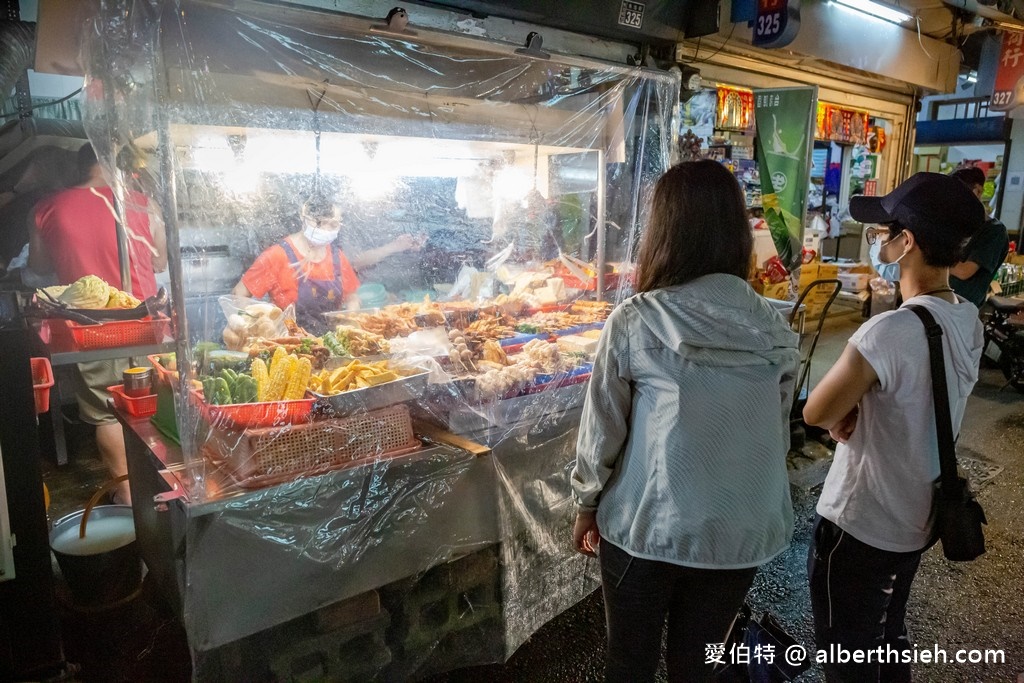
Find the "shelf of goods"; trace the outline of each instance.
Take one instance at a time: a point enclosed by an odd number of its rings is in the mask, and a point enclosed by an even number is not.
[[[572,515],[569,472],[596,343],[612,305],[629,295],[633,280],[629,262],[655,181],[669,165],[673,106],[678,100],[678,79],[668,73],[603,64],[575,57],[537,55],[481,38],[260,1],[226,4],[185,0],[144,17],[109,15],[86,49],[88,78],[105,86],[86,116],[91,138],[116,142],[98,152],[128,190],[150,195],[167,229],[175,347],[154,355],[157,412],[149,417],[123,414],[133,498],[158,504],[137,506],[136,529],[141,552],[157,584],[181,613],[199,681],[273,674],[280,679],[361,676],[406,680],[461,666],[502,661],[545,623],[597,587],[597,575],[561,539]],[[326,316],[303,305],[310,282],[301,281],[297,315],[271,286],[261,303],[214,292],[194,253],[226,252],[246,263],[273,261],[283,238],[318,201],[342,224],[332,249],[344,250],[342,287],[327,294],[337,312]],[[353,634],[376,649],[349,660],[339,646]],[[352,600],[374,607],[353,622],[342,616]],[[121,64],[153,65],[152,78],[120,72]],[[242,280],[251,293],[262,289],[252,273]],[[356,291],[366,310],[347,310]],[[182,278],[185,252],[195,279]],[[303,670],[314,659],[323,665],[316,673]],[[371,266],[367,255],[391,254]]]

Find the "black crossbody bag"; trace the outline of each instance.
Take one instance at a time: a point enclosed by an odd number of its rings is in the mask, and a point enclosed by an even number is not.
[[[942,344],[942,330],[929,311],[920,306],[908,306],[922,321],[926,329],[931,367],[934,407],[936,422],[941,473],[934,494],[933,503],[935,524],[934,533],[941,543],[944,556],[950,561],[972,561],[985,552],[983,525],[987,523],[984,511],[976,499],[967,479],[959,474],[957,467]]]

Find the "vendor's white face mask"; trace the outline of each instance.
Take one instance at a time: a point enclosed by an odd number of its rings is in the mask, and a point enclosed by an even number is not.
[[[315,246],[325,246],[333,243],[338,237],[340,230],[340,225],[338,219],[330,219],[326,218],[316,219],[308,217],[303,217],[303,234],[309,243]]]

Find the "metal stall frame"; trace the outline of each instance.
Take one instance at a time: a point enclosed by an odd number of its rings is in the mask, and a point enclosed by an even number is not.
[[[155,562],[162,549],[170,555],[168,571],[158,570],[159,578],[179,595],[187,589],[188,572],[183,565],[187,558],[182,546],[192,521],[210,518],[232,503],[243,503],[248,499],[244,493],[236,493],[230,500],[204,499],[202,458],[163,462],[145,447],[149,438],[156,438],[141,422],[124,419],[124,427],[141,437],[129,451],[133,493],[141,502],[147,493],[158,507],[153,513],[147,509],[140,527],[159,522],[163,515],[167,533],[162,537],[171,547],[160,549],[152,543],[142,542],[148,561]],[[177,358],[191,359],[181,256],[182,219],[179,214],[177,181],[182,170],[177,156],[176,135],[190,127],[215,126],[228,131],[231,127],[214,115],[200,122],[176,120],[173,106],[158,106],[155,118],[157,127],[132,140],[133,144],[158,150],[161,180],[158,201],[167,234]],[[623,114],[613,109],[601,112],[605,130],[594,135],[603,144],[582,148],[550,144],[572,152],[594,151],[597,159],[596,220],[592,226],[597,237],[597,295],[600,301],[606,294],[606,164],[625,160],[619,146],[625,146],[614,125]],[[268,20],[282,16],[309,21],[316,18],[319,30],[348,34],[393,36],[375,20],[313,9],[298,9],[245,0],[233,3],[203,2],[197,4],[253,13]],[[436,46],[461,47],[490,54],[525,57],[519,49],[489,40],[417,28],[416,40]],[[184,398],[191,380],[188,363],[183,363],[175,398],[182,442],[180,452],[196,454],[198,445],[190,425],[197,420],[197,408]],[[636,68],[607,64],[591,59],[557,55],[551,57],[561,66],[597,69],[630,78],[639,73],[659,80],[659,85],[677,86],[678,76]],[[177,74],[167,68],[163,31],[156,31],[153,39],[157,54],[150,64],[157,96],[173,102]],[[265,622],[255,618],[210,635],[204,642],[193,644],[199,649],[215,648],[282,622]],[[473,521],[482,528],[468,530],[465,536],[484,542],[498,540],[489,520]],[[582,403],[580,387],[571,387],[562,393],[573,402]],[[502,138],[492,141],[537,146],[536,140]],[[339,474],[318,475],[308,486],[339,479]],[[456,110],[449,125],[456,131],[466,115]],[[579,423],[570,405],[561,424]],[[471,486],[483,489],[484,475],[475,475]],[[306,84],[297,80],[292,83],[271,85],[295,89]],[[564,116],[556,111],[538,111],[546,116]],[[639,220],[639,208],[633,206],[633,221]],[[434,451],[452,453],[452,448],[436,447]],[[527,59],[548,59],[527,53]],[[230,82],[231,74],[217,74]],[[483,461],[475,466],[495,467]]]

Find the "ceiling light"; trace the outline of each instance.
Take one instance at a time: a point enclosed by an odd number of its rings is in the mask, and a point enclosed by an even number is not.
[[[876,2],[873,0],[833,0],[840,4],[867,14],[895,23],[901,23],[911,20],[912,16],[903,11],[882,3]]]
[[[1024,24],[1013,23],[996,20],[989,20],[989,24],[991,27],[1006,31],[1015,32],[1024,32]]]

